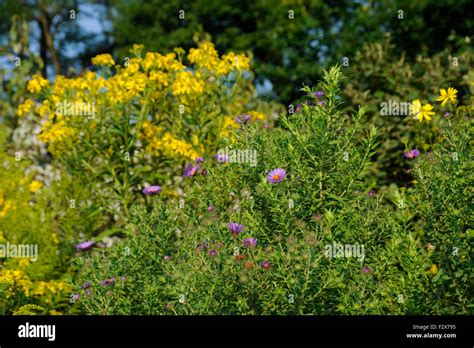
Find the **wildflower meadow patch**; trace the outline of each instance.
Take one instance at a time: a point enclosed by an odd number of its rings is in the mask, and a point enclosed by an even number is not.
[[[339,7],[324,1],[257,1],[237,6],[214,1],[189,3],[155,0],[141,4],[136,1],[62,3],[57,1],[2,5],[0,80],[0,315],[304,315],[472,315],[472,192],[472,124],[474,81],[472,66],[472,19],[463,18],[448,24],[447,13],[457,17],[471,8],[462,0],[445,7],[434,1],[407,6],[399,1],[346,2]],[[103,29],[84,33],[91,16]],[[426,31],[433,22],[439,30]]]

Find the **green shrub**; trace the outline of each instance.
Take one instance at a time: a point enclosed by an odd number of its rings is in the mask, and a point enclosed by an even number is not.
[[[423,191],[392,188],[388,193],[378,192],[375,182],[366,179],[376,145],[376,132],[373,127],[364,137],[363,108],[351,116],[341,112],[337,96],[342,75],[337,67],[327,73],[322,85],[323,97],[315,97],[309,88],[303,88],[316,102],[291,115],[281,115],[281,128],[270,129],[258,124],[243,125],[236,133],[236,142],[227,145],[236,150],[256,150],[258,161],[256,167],[246,163],[233,163],[232,152],[227,163],[206,159],[195,176],[189,177],[190,186],[183,201],[167,202],[155,197],[147,207],[137,207],[128,230],[128,238],[115,248],[105,251],[86,253],[77,260],[81,272],[76,286],[90,282],[87,295],[81,297],[80,307],[88,313],[115,314],[406,314],[425,314],[438,312],[442,303],[451,302],[451,307],[442,312],[457,313],[466,311],[465,304],[455,304],[432,277],[432,255],[423,248],[426,238],[419,230],[431,227],[423,225],[419,204],[427,204],[420,196]],[[363,248],[363,256],[330,257],[329,250],[334,243]],[[287,176],[280,182],[271,184],[265,176],[274,168],[284,168]],[[231,221],[246,226],[240,234],[233,236],[228,225]],[[465,233],[458,230],[452,234],[453,241],[459,240]],[[245,238],[256,238],[256,247],[251,247],[252,239],[243,244]],[[442,191],[447,183],[440,180],[437,190]],[[441,301],[434,306],[435,293]],[[466,139],[464,132],[457,137]],[[204,167],[208,175],[201,175]],[[467,173],[459,172],[460,179]]]

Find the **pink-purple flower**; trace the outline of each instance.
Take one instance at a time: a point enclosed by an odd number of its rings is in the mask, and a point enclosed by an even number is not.
[[[250,115],[245,114],[241,114],[235,118],[235,121],[238,123],[242,124],[246,124],[250,119],[251,118]]]
[[[153,186],[146,187],[143,191],[144,194],[150,196],[158,194],[162,190],[160,186],[156,185],[151,185]]]
[[[419,156],[420,154],[419,150],[415,149],[413,149],[404,154],[405,158],[409,159],[410,160],[415,158]]]
[[[103,280],[101,283],[102,286],[109,286],[115,283],[115,277],[111,277],[113,278]]]
[[[267,269],[271,268],[271,263],[268,261],[262,261],[260,265],[262,268]]]
[[[317,91],[312,94],[317,98],[321,98],[324,94],[325,93],[321,91]]]
[[[213,249],[209,251],[209,255],[212,256],[216,256],[217,255],[217,251]]]
[[[184,170],[183,173],[183,177],[191,177],[196,175],[200,167],[201,166],[196,165],[195,167],[193,164],[189,164]]]
[[[243,245],[246,247],[252,248],[256,247],[257,241],[255,238],[251,237],[247,238],[246,237],[243,241]]]
[[[76,245],[76,249],[80,251],[86,251],[91,249],[95,243],[94,241],[86,241],[84,242],[79,243]]]
[[[227,225],[229,229],[232,234],[237,235],[241,233],[244,229],[244,225],[234,222],[229,222]]]
[[[286,176],[286,171],[282,168],[277,168],[270,171],[267,176],[267,181],[272,184],[278,183],[284,180]]]

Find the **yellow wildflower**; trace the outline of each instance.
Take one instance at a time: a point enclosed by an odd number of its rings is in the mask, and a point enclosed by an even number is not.
[[[145,74],[141,72],[137,72],[126,81],[125,84],[126,89],[134,95],[134,96],[140,92],[144,91],[146,86],[147,78]]]
[[[449,87],[448,90],[444,89],[440,89],[440,95],[437,99],[437,101],[441,101],[441,106],[445,106],[445,104],[449,101],[451,102],[449,103],[455,104],[457,100],[457,96],[456,95],[458,91],[455,89],[451,87]]]
[[[11,209],[13,205],[11,201],[5,200],[4,201],[1,208],[0,213],[0,217],[5,217],[9,210],[11,210]]]
[[[435,114],[432,110],[433,106],[432,105],[428,103],[422,106],[420,101],[417,99],[412,102],[411,108],[411,112],[415,114],[414,118],[419,120],[421,123],[425,118],[428,123],[431,120],[431,116]]]
[[[31,80],[29,80],[27,85],[27,89],[30,93],[35,94],[40,92],[49,85],[49,81],[41,76],[37,74],[36,74],[34,75],[33,75]]]
[[[181,156],[193,160],[201,155],[195,150],[195,146],[185,141],[178,139],[170,133],[168,132],[161,135],[162,129],[148,122],[144,122],[141,137],[148,141],[147,150],[150,153],[157,156],[164,154],[171,156]]]
[[[144,45],[142,44],[134,44],[131,49],[130,52],[137,56],[139,56],[140,55],[142,50],[144,49]]]
[[[30,192],[34,193],[36,192],[43,187],[43,183],[39,181],[35,180],[34,180],[30,183],[29,188]]]
[[[149,77],[150,81],[152,81],[154,82],[159,86],[167,87],[169,85],[168,78],[168,74],[164,72],[160,71],[151,71]]]
[[[267,118],[268,117],[264,114],[260,112],[256,111],[251,111],[247,113],[247,114],[251,116],[251,120],[256,121],[265,121]]]
[[[115,62],[111,55],[107,53],[108,54],[100,54],[92,58],[92,64],[99,66],[110,66],[115,65]]]
[[[218,53],[214,46],[211,42],[205,42],[198,45],[198,49],[191,48],[188,55],[188,58],[191,63],[196,64],[205,69],[213,70],[215,66],[219,64],[219,58]]]
[[[434,275],[438,273],[438,266],[436,264],[432,264],[430,268],[429,272]]]
[[[54,124],[53,121],[54,115],[50,115],[50,119],[43,127],[42,132],[38,136],[39,140],[45,143],[49,143],[49,147],[50,151],[54,154],[58,154],[62,153],[65,149],[65,145],[67,141],[73,137],[76,133],[76,129],[67,126],[65,121],[60,115],[56,115],[56,121]]]
[[[412,114],[418,114],[421,109],[421,103],[419,99],[415,99],[417,100],[413,100],[410,106],[411,115]]]
[[[246,55],[242,54],[236,55],[235,53],[231,52],[222,57],[223,60],[227,60],[232,66],[232,68],[236,68],[235,69],[240,72],[242,71],[249,70],[250,68],[250,61],[248,57]]]
[[[175,80],[171,86],[173,95],[194,94],[198,94],[204,92],[204,81],[197,79],[191,72],[187,71],[183,71],[178,73]]]
[[[235,119],[228,116],[225,116],[223,120],[223,125],[219,134],[219,137],[222,138],[227,138],[230,136],[232,129],[234,129],[239,128],[239,124],[235,121]]]
[[[32,282],[24,272],[19,270],[2,270],[0,273],[0,283],[5,283],[17,290],[22,290],[26,296],[29,296],[29,293]],[[6,297],[9,297],[8,293]]]
[[[29,113],[33,108],[34,106],[34,101],[30,99],[27,99],[25,102],[19,105],[17,111],[17,115],[21,117],[22,116]]]

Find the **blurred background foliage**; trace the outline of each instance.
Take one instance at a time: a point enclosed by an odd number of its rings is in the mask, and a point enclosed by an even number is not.
[[[384,33],[392,33],[395,56],[404,54],[408,62],[414,62],[418,55],[432,55],[445,50],[454,52],[473,39],[474,21],[469,0],[414,1],[402,0],[371,1],[271,0],[216,1],[152,0],[146,2],[122,0],[71,1],[36,0],[26,1],[2,0],[2,11],[0,15],[0,37],[4,38],[10,29],[12,15],[20,15],[31,25],[31,38],[37,52],[45,63],[44,72],[66,74],[73,69],[80,71],[88,67],[91,58],[100,53],[110,53],[123,58],[134,43],[144,44],[147,50],[169,53],[175,46],[187,49],[195,46],[195,40],[209,34],[220,53],[231,51],[252,51],[257,82],[263,88],[262,95],[286,103],[291,103],[298,96],[298,90],[302,82],[309,84],[321,78],[322,70],[348,57],[350,64],[364,44],[383,40]],[[72,19],[70,11],[75,11]]]

